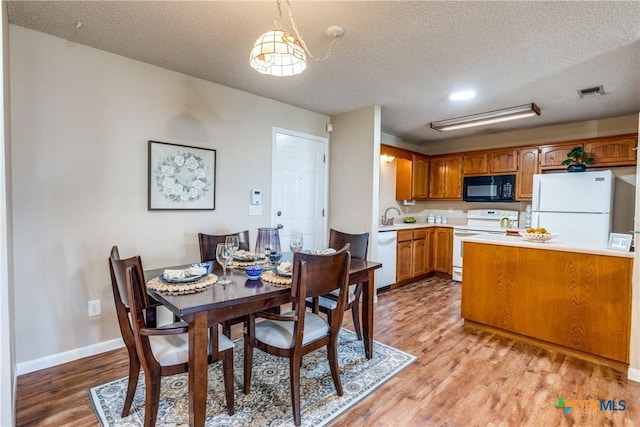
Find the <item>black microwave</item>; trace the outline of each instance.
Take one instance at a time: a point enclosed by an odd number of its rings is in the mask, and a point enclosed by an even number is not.
[[[463,200],[469,202],[514,202],[515,194],[515,175],[496,175],[494,176],[484,176],[464,177],[463,184]]]

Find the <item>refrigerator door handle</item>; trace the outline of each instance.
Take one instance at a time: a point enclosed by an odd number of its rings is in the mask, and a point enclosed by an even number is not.
[[[534,179],[534,184],[532,202],[532,210],[535,211],[539,211],[540,198],[541,194],[541,188],[542,186],[541,179]]]

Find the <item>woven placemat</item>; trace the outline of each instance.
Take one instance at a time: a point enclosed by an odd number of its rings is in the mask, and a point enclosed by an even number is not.
[[[198,281],[184,284],[175,284],[162,282],[159,277],[152,279],[147,282],[146,286],[151,289],[164,294],[173,295],[189,294],[199,292],[216,283],[218,279],[218,276],[214,274],[209,274],[207,277]]]
[[[292,278],[278,275],[272,271],[268,270],[263,272],[261,276],[261,280],[269,283],[276,286],[283,287],[290,287],[292,282]]]

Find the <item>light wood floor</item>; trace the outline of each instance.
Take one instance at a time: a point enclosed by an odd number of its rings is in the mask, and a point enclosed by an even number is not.
[[[336,421],[333,425],[402,426],[582,426],[627,426],[640,425],[640,383],[626,380],[626,375],[610,369],[486,333],[465,329],[460,314],[460,285],[445,279],[432,278],[381,294],[376,308],[375,333],[376,340],[418,356],[417,361],[381,387]],[[126,351],[118,350],[19,377],[17,387],[17,425],[60,426],[91,426],[98,425],[89,401],[87,388],[125,376],[127,372]],[[626,411],[582,410],[576,407],[564,416],[562,409],[555,408],[559,397],[569,401],[599,399],[625,401]],[[350,314],[345,313],[345,326],[351,328]],[[234,335],[240,335],[240,329],[233,330]]]

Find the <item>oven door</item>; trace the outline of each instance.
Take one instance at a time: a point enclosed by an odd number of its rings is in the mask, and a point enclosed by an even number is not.
[[[455,229],[454,227],[453,243],[452,266],[452,280],[457,281],[462,281],[463,249],[463,244],[461,238],[481,234],[484,232],[482,231],[473,230]]]

